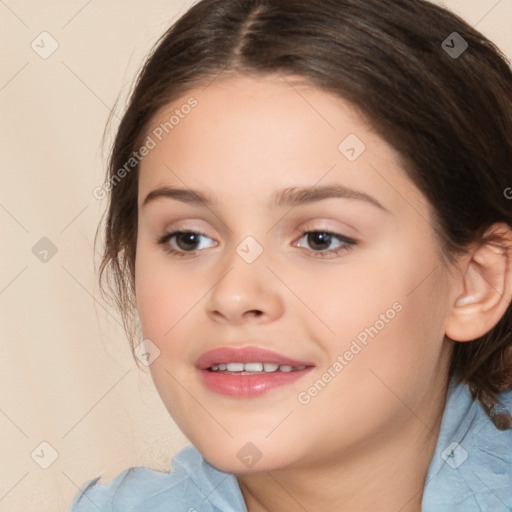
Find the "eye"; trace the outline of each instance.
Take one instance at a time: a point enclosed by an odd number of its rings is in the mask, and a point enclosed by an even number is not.
[[[305,238],[312,249],[316,257],[324,258],[330,255],[335,256],[340,253],[352,249],[357,243],[357,241],[341,234],[328,231],[318,230],[314,231],[305,231],[301,232],[301,239]],[[325,246],[330,246],[333,240],[336,240],[342,243],[337,248],[319,252],[319,250],[325,249]]]
[[[209,238],[206,234],[195,231],[175,231],[166,234],[157,240],[158,244],[162,245],[164,250],[169,253],[174,254],[181,257],[184,256],[188,253],[204,248],[200,246],[197,248],[197,244],[199,237],[204,237]],[[176,237],[177,250],[172,244],[168,243]]]

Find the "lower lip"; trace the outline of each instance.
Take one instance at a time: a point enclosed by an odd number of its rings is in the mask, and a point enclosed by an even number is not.
[[[307,374],[313,367],[309,367],[305,369],[289,372],[267,372],[259,374],[240,375],[219,373],[212,371],[204,370],[200,370],[201,375],[204,385],[210,390],[216,393],[227,396],[247,398],[261,395],[274,388],[291,384]]]

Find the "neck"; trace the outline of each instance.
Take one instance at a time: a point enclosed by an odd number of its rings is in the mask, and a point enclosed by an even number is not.
[[[435,449],[446,399],[446,390],[437,397],[431,397],[430,408],[419,413],[410,412],[409,420],[377,440],[373,440],[355,454],[338,454],[326,463],[282,469],[238,476],[238,481],[249,512],[275,512],[285,510],[289,512],[303,512],[308,509],[317,512],[374,512],[420,512],[427,471]],[[432,402],[437,403],[438,407],[432,408]]]

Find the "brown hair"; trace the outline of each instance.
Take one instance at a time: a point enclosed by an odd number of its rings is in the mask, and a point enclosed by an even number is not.
[[[350,102],[385,141],[401,155],[404,171],[433,205],[435,227],[443,256],[451,262],[473,242],[484,243],[484,233],[493,223],[503,222],[512,227],[512,207],[505,191],[512,185],[512,71],[506,56],[489,40],[452,12],[423,0],[250,0],[202,0],[191,7],[156,43],[138,77],[112,147],[107,178],[111,188],[105,228],[105,247],[99,274],[102,293],[106,298],[102,283],[106,273],[114,302],[121,312],[124,325],[134,349],[135,303],[134,273],[137,226],[138,164],[120,180],[119,173],[143,142],[149,124],[157,110],[186,93],[190,88],[211,82],[222,73],[255,76],[277,74],[300,77],[308,84],[335,94]],[[500,430],[512,427],[512,418],[496,405],[498,393],[512,387],[512,309],[511,305],[495,327],[479,339],[466,343],[454,343],[449,375],[469,385],[473,399],[477,398]],[[449,49],[463,50],[464,40],[469,47],[458,56]]]

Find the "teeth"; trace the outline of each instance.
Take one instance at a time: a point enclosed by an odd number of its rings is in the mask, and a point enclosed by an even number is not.
[[[256,372],[262,372],[263,370],[263,364],[261,363],[245,363],[243,366],[245,371]]]
[[[242,363],[228,363],[227,366],[227,370],[230,371],[243,371],[244,369],[244,364]]]
[[[212,371],[222,371],[226,370],[232,372],[250,372],[261,373],[265,372],[268,373],[277,371],[288,372],[306,369],[305,365],[294,367],[290,365],[280,365],[273,363],[268,363],[252,362],[248,363],[234,362],[225,364],[223,363],[213,365],[210,367]]]

